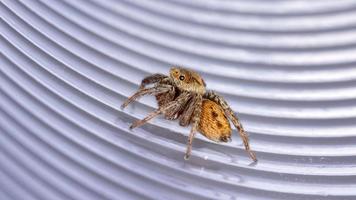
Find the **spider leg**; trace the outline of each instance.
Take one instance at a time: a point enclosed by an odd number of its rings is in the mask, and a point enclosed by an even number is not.
[[[182,106],[180,105],[184,103],[190,98],[190,94],[188,93],[182,93],[181,95],[177,97],[177,99],[166,104],[160,107],[147,115],[144,119],[136,121],[130,126],[130,129],[132,129],[142,125],[146,123],[151,119],[155,117],[160,114],[164,113],[171,109],[175,109],[177,107]]]
[[[209,91],[205,93],[204,97],[217,103],[222,107],[225,112],[227,116],[232,122],[238,131],[241,138],[244,144],[244,146],[250,157],[255,163],[257,160],[255,153],[252,151],[251,150],[249,144],[249,140],[248,136],[238,118],[230,107],[224,99],[224,98],[218,95],[213,91]]]
[[[191,98],[189,102],[187,104],[185,108],[179,118],[179,124],[182,126],[188,126],[190,123],[196,106],[198,98]]]
[[[173,89],[173,86],[169,85],[158,85],[160,86],[155,86],[151,88],[144,88],[140,89],[134,94],[130,97],[121,105],[121,109],[123,109],[129,104],[133,101],[137,99],[142,96],[147,95],[154,95],[167,92]]]
[[[159,82],[163,80],[164,79],[169,79],[169,77],[165,75],[161,74],[155,74],[148,76],[144,78],[141,82],[139,89],[142,89],[147,85]]]
[[[192,126],[188,139],[188,141],[186,153],[184,157],[185,160],[188,160],[191,154],[192,148],[193,139],[194,139],[196,132],[197,131],[200,120],[201,109],[202,105],[202,96],[200,95],[198,95],[194,98],[196,98],[196,102],[194,112],[192,118],[193,123]]]
[[[158,107],[160,107],[174,100],[176,96],[177,92],[175,87],[173,85],[172,89],[165,93],[163,93],[155,95],[157,101]],[[167,116],[167,113],[166,114]]]

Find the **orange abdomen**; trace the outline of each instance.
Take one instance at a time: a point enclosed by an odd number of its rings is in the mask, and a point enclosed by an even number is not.
[[[222,108],[216,103],[210,100],[203,100],[200,121],[199,126],[199,130],[203,135],[209,139],[214,141],[227,142],[231,140],[231,134],[232,130],[230,126],[230,124]]]

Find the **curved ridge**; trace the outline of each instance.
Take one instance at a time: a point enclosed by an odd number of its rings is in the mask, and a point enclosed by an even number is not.
[[[57,1],[53,2],[5,0],[0,5],[1,16],[0,57],[0,163],[0,197],[6,199],[121,199],[233,199],[237,197],[247,199],[354,199],[356,182],[356,123],[356,73],[354,53],[356,49],[355,26],[356,2],[352,0],[332,1],[242,1],[195,1],[179,0],[148,2],[136,1]],[[144,98],[124,111],[119,110],[120,103],[136,89],[142,77],[155,72],[165,73],[171,64],[184,65],[201,73],[210,87],[225,97],[240,117],[251,137],[251,145],[259,157],[259,162],[251,166],[237,134],[233,133],[233,142],[226,144],[216,144],[199,135],[195,140],[192,159],[185,162],[182,158],[189,129],[180,127],[174,122],[159,118],[134,131],[128,131],[128,124],[143,117],[156,106],[153,98]],[[186,29],[176,29],[184,25]]]

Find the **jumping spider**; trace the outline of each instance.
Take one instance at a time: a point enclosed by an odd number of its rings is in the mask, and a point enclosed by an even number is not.
[[[246,150],[253,161],[257,161],[255,153],[250,150],[248,136],[242,126],[237,117],[224,99],[213,91],[206,90],[206,84],[199,74],[191,70],[177,67],[171,67],[169,76],[161,74],[153,74],[143,79],[138,91],[130,97],[122,104],[121,109],[125,108],[128,104],[142,96],[147,95],[154,95],[158,103],[158,108],[152,112],[146,117],[133,123],[130,127],[130,129],[143,125],[151,119],[163,113],[165,118],[171,120],[179,119],[179,125],[184,126],[192,125],[188,140],[186,153],[184,158],[188,160],[191,154],[192,144],[196,131],[200,132],[209,139],[218,142],[226,142],[231,141],[231,134],[232,130],[228,119],[230,119],[238,131],[243,141]],[[148,88],[144,87],[153,83],[155,86]]]

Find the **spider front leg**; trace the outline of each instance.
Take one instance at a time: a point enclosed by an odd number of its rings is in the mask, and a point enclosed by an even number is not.
[[[151,88],[144,88],[140,89],[134,94],[130,97],[121,105],[121,109],[123,109],[129,104],[133,101],[137,99],[142,96],[147,95],[154,95],[162,93],[168,92],[174,89],[174,87],[170,85],[158,85]]]
[[[212,91],[208,91],[204,96],[204,98],[206,98],[215,102],[220,105],[223,109],[228,118],[230,119],[236,128],[244,144],[245,148],[251,158],[255,163],[257,160],[255,153],[252,151],[251,150],[249,144],[249,140],[248,136],[238,118],[230,107],[224,99],[224,98],[218,95],[214,92]]]
[[[193,122],[192,126],[188,139],[188,141],[186,153],[184,157],[185,160],[188,160],[191,154],[192,149],[192,145],[200,120],[201,111],[202,103],[202,97],[201,95],[197,95],[194,100],[196,101],[195,106],[195,107],[192,118],[192,122]]]
[[[160,114],[167,112],[172,109],[175,109],[183,104],[190,99],[190,94],[188,93],[182,93],[182,94],[178,96],[176,100],[170,102],[160,107],[154,111],[148,114],[144,119],[136,121],[130,126],[130,129],[132,129],[142,125],[146,123],[151,119],[155,117]]]
[[[165,75],[161,74],[154,74],[149,76],[148,76],[144,78],[141,82],[139,89],[142,89],[147,85],[159,82],[165,79],[169,79],[169,77]]]

